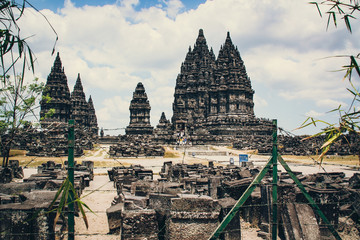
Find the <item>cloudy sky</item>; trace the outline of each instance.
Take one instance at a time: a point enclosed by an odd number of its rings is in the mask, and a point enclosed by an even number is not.
[[[360,41],[357,24],[353,21],[353,34],[348,34],[342,23],[336,28],[331,25],[326,32],[326,17],[320,18],[315,6],[311,5],[305,0],[258,0],[254,1],[242,0],[108,0],[69,0],[61,1],[30,0],[30,2],[46,16],[57,33],[59,38],[55,48],[60,54],[71,92],[78,73],[80,73],[86,97],[92,96],[97,114],[99,127],[107,129],[124,128],[129,124],[129,105],[137,83],[143,82],[151,105],[151,120],[153,127],[158,124],[161,112],[165,112],[168,119],[172,117],[172,104],[176,78],[189,47],[194,45],[199,29],[203,29],[209,48],[213,47],[216,57],[229,31],[234,44],[238,47],[255,91],[255,113],[257,117],[273,119],[278,119],[279,126],[290,131],[298,127],[309,116],[323,118],[334,122],[335,116],[324,113],[341,105],[347,107],[352,100],[346,91],[347,81],[341,81],[344,72],[333,72],[347,64],[347,58],[326,58],[332,56],[358,53]],[[28,10],[21,22],[22,36],[31,36],[28,41],[37,58],[36,69],[36,76],[45,82],[55,58],[51,52],[56,37],[45,20],[33,10]],[[315,130],[309,129],[293,132],[296,134],[311,133]],[[105,134],[117,134],[114,130]]]

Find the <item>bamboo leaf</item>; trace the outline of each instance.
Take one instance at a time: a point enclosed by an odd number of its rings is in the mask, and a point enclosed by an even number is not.
[[[352,33],[351,26],[349,19],[349,17],[353,17],[352,16],[347,14],[343,16],[345,17],[344,18],[345,24],[349,32]]]
[[[329,145],[328,147],[324,148],[321,154],[320,156],[319,154],[318,161],[320,161],[320,166],[322,164],[323,160],[323,158],[329,150],[330,149]]]
[[[330,145],[334,143],[334,140],[335,142],[337,138],[343,134],[340,132],[338,132],[335,134],[321,146],[321,148],[325,148]]]
[[[10,41],[10,45],[9,45],[7,50],[5,51],[8,52],[9,52],[13,47],[16,41],[16,37],[14,36],[12,36],[12,40]]]
[[[57,192],[51,204],[50,205],[50,209],[53,207],[58,198],[62,192],[64,188],[66,180],[62,183],[62,184],[58,191]]]
[[[28,47],[28,52],[30,60],[30,65],[33,73],[35,73],[34,66],[34,62],[31,50],[29,46]]]
[[[352,66],[354,67],[358,74],[359,77],[360,75],[360,70],[356,60],[354,56],[350,56]]]
[[[308,4],[312,4],[316,5],[318,12],[321,18],[322,16],[321,11],[317,2],[311,2]]]
[[[82,217],[87,229],[88,229],[89,226],[85,211],[84,210],[82,206],[83,206],[83,204],[88,208],[85,204],[85,203],[82,202],[78,200],[77,203],[79,209],[81,213]]]

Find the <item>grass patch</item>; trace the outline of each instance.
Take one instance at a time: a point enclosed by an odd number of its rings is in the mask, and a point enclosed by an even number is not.
[[[11,149],[9,155],[9,157],[20,156],[25,156],[26,154],[26,150]],[[2,154],[0,154],[1,156],[2,158]]]
[[[338,156],[340,155],[328,155],[330,156],[325,156],[323,160],[323,163],[332,164],[341,164],[348,165],[359,166],[359,157],[356,155]],[[282,156],[287,162],[298,163],[310,164],[314,163],[314,160],[318,161],[318,157],[317,155],[307,156],[302,156],[286,155],[282,155]]]
[[[168,147],[165,147],[164,159],[165,158],[176,158],[180,157],[180,156],[179,152],[172,149]]]

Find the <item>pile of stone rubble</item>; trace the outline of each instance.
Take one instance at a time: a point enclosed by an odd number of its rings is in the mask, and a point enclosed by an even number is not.
[[[113,168],[109,173],[110,180],[114,182],[118,194],[107,212],[110,233],[121,235],[121,239],[207,239],[248,187],[259,171],[250,163],[245,164],[241,167],[232,165],[215,167],[211,161],[207,167],[201,164],[178,164],[174,165],[170,162],[165,162],[160,173],[160,178],[153,180],[152,171],[139,166]],[[348,229],[359,231],[359,225],[349,226],[342,221],[344,216],[358,223],[360,214],[360,173],[348,178],[342,173],[304,175],[300,172],[295,172],[298,178],[338,232]],[[322,220],[316,215],[304,196],[286,173],[279,173],[280,182],[278,186],[279,226],[279,236],[283,239],[323,239],[331,236],[331,232],[327,228]],[[271,207],[272,177],[271,170],[251,195],[237,214],[222,234],[222,239],[241,239],[240,217],[260,229],[258,235],[264,238],[270,237],[271,223]]]
[[[110,157],[135,157],[158,156],[164,156],[165,150],[162,146],[153,142],[153,137],[144,135],[145,136],[139,135],[126,135],[121,137],[117,145],[110,146],[109,153]]]
[[[23,182],[15,182],[0,184],[0,239],[52,239],[59,238],[67,228],[67,222],[62,214],[55,226],[54,219],[57,212],[50,212],[50,208],[51,204],[54,199],[57,192],[67,175],[66,164],[64,167],[60,164],[55,164],[51,160],[38,167],[38,172],[23,180]],[[79,197],[82,191],[89,183],[93,178],[93,162],[89,161],[83,161],[82,164],[75,164],[74,185],[76,191]],[[53,206],[56,208],[58,203]]]

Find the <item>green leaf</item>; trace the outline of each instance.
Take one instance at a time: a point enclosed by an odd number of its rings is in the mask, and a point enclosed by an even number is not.
[[[317,2],[309,2],[309,4],[312,4],[316,5],[318,12],[319,14],[321,18],[322,16],[321,11]]]
[[[29,46],[27,46],[28,50],[28,52],[30,60],[30,65],[33,73],[35,73],[34,66],[34,62],[31,50]]]
[[[350,56],[351,61],[351,65],[354,67],[358,74],[359,77],[360,75],[360,70],[356,60],[354,56]]]
[[[349,19],[349,17],[355,18],[352,16],[347,14],[343,16],[345,17],[344,18],[345,24],[349,32],[352,33],[351,26]]]
[[[341,132],[338,132],[335,134],[321,146],[321,148],[325,148],[330,145],[334,143],[342,134]]]

